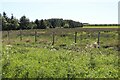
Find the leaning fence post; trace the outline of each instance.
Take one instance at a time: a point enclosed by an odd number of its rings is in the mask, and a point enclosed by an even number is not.
[[[100,46],[100,32],[98,32],[98,39],[97,43],[98,45],[98,49]]]
[[[55,36],[54,31],[52,37],[53,35],[53,39],[51,40],[53,40],[52,45],[54,45],[54,40]]]
[[[20,41],[22,41],[22,29],[20,29]]]
[[[37,40],[37,31],[35,29],[35,43]]]
[[[77,32],[75,32],[75,44],[77,41]]]

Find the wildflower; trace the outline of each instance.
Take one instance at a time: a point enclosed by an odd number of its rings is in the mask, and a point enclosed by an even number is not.
[[[54,48],[52,49],[50,50],[52,51],[56,51],[56,49]]]
[[[6,47],[12,47],[12,45],[6,45]]]

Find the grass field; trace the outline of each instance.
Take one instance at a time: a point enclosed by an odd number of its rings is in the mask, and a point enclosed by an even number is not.
[[[120,28],[120,26],[85,26],[82,28]]]
[[[56,44],[52,45],[52,38],[53,40],[52,34],[46,32],[48,31],[44,30],[41,30],[37,32],[37,42],[34,41],[34,31],[32,30],[27,30],[22,32],[22,41],[20,41],[20,38],[19,31],[13,31],[9,33],[9,42],[11,43],[8,43],[7,32],[3,32],[3,36],[2,57],[2,77],[5,78],[118,78],[119,76],[119,63],[118,65],[119,60],[118,53],[119,49],[118,40],[118,36],[119,36],[117,31],[102,31],[100,35],[100,48],[95,48],[90,46],[94,44],[94,42],[97,42],[97,38],[98,32],[85,32],[85,31],[77,33],[77,43],[74,42],[74,32],[63,33],[55,34],[55,43]]]

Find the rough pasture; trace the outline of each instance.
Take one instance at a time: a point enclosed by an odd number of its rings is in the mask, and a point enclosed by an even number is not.
[[[119,50],[118,40],[118,36],[119,36],[117,31],[101,31],[100,36],[100,48],[94,48],[98,45],[96,43],[98,40],[98,33],[97,31],[89,32],[84,31],[82,32],[78,32],[77,35],[77,39],[76,43],[74,42],[75,38],[75,34],[72,30],[67,33],[62,32],[64,33],[59,32],[55,34],[55,40],[54,45],[52,45],[53,35],[49,33],[51,32],[45,30],[41,31],[37,30],[37,41],[35,42],[34,30],[30,30],[26,31],[22,31],[22,40],[20,40],[20,36],[19,31],[14,31],[10,32],[9,37],[7,40],[8,36],[7,38],[7,32],[3,32],[3,44],[2,49],[3,47],[2,54],[2,77],[5,78],[118,78],[118,74],[119,66],[118,62],[119,62],[118,52],[120,49]],[[9,43],[8,44],[8,39],[9,41]]]

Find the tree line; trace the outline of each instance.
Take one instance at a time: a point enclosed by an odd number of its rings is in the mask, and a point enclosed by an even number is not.
[[[11,16],[12,17],[8,17],[6,13],[4,11],[3,14],[0,14],[0,18],[2,18],[2,30],[16,30],[23,29],[21,30],[26,29],[39,29],[54,28],[70,28],[83,27],[83,24],[82,23],[71,20],[64,20],[61,18],[56,18],[48,19],[42,20],[44,19],[39,20],[37,19],[34,21],[30,21],[30,19],[25,16],[25,15],[20,18],[21,19],[16,19],[13,15],[12,13]]]

